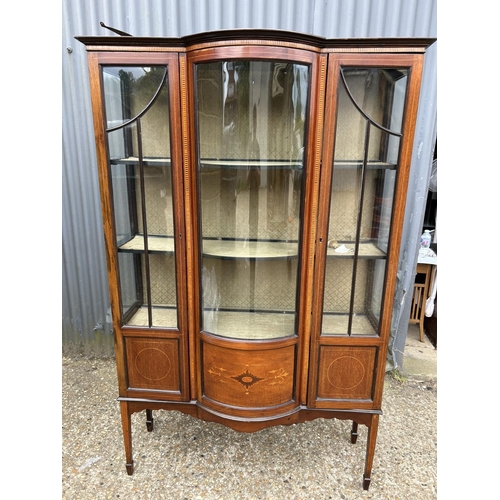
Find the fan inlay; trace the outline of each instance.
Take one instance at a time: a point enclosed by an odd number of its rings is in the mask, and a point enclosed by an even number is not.
[[[269,386],[283,383],[284,379],[290,374],[282,368],[269,371],[267,377],[258,377],[249,371],[249,367],[247,364],[245,372],[232,376],[225,373],[227,370],[221,367],[214,366],[207,371],[214,379],[218,379],[222,383],[226,383],[226,379],[231,379],[236,381],[244,387],[246,395],[248,394],[251,387],[258,383],[263,381]]]

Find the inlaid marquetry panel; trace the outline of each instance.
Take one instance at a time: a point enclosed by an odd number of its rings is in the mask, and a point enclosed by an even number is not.
[[[172,391],[180,391],[179,363],[179,348],[177,339],[164,339],[154,340],[135,338],[126,338],[127,367],[129,388],[136,389],[146,389]]]
[[[270,407],[283,404],[293,399],[295,354],[295,345],[273,349],[244,351],[222,347],[204,343],[203,350],[203,387],[205,396],[220,403],[240,407]]]
[[[326,399],[352,399],[371,400],[373,396],[374,373],[377,347],[350,347],[322,346],[320,350],[318,390],[318,397]]]

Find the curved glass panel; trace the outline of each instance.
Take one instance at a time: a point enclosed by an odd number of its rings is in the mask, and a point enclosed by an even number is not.
[[[390,68],[343,68],[340,85],[347,94],[354,106],[358,108],[360,114],[377,126],[386,129],[395,134],[401,134],[402,113],[406,89],[407,70]]]
[[[110,129],[107,134],[114,209],[114,223],[117,241],[119,274],[123,321],[125,325],[177,328],[177,305],[172,170],[170,155],[170,107],[166,67],[125,68],[103,67],[106,111],[109,125],[116,127],[118,123],[125,123],[122,127]]]
[[[343,68],[344,80],[340,75],[332,186],[331,191],[323,308],[322,335],[371,335],[378,334],[387,252],[389,240],[396,173],[398,166],[404,103],[406,94],[407,70],[382,68]]]
[[[304,164],[304,145],[309,86],[309,66],[286,62],[238,60],[198,64],[196,68],[196,113],[199,145],[198,166],[202,252],[202,330],[226,337],[246,339],[268,339],[294,335],[298,279],[299,237],[301,233],[301,206]]]
[[[149,67],[139,66],[104,66],[102,71],[105,99],[106,121],[106,128],[110,129],[127,123],[146,111],[148,107],[161,90],[164,84],[167,72],[167,68],[163,66],[153,66]]]

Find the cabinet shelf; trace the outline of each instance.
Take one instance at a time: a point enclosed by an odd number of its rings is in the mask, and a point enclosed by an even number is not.
[[[143,164],[146,166],[171,166],[171,159],[163,157],[143,157]],[[134,165],[139,165],[139,158],[135,156],[131,156],[133,157],[111,159],[110,162],[113,165],[125,164]]]
[[[299,161],[281,160],[257,160],[235,159],[200,159],[200,166],[203,168],[211,167],[233,169],[245,169],[259,167],[278,169],[292,169],[299,170],[303,168],[303,164]]]
[[[245,169],[255,167],[263,167],[277,169],[294,169],[299,170],[303,168],[302,161],[286,160],[280,160],[230,159],[200,159],[200,166],[203,168],[209,168],[214,167],[232,169]],[[143,164],[146,166],[171,166],[171,159],[164,157],[143,157]],[[122,164],[139,165],[139,158],[135,156],[131,156],[126,158],[115,158],[109,162],[114,165]]]
[[[368,242],[364,243],[360,243],[358,251],[358,258],[386,258],[386,253],[383,251],[372,242]],[[354,256],[355,246],[354,242],[341,243],[347,248],[348,252],[336,252],[335,249],[329,247],[327,250],[327,258],[336,258],[352,259]]]
[[[334,162],[334,169],[352,169],[361,168],[363,163],[359,160],[338,160]],[[377,161],[369,161],[367,164],[367,170],[381,170],[383,169],[394,170],[397,168],[397,165],[392,163]]]
[[[237,240],[219,240],[203,239],[203,256],[210,257],[228,259],[274,259],[298,257],[298,242],[292,242],[259,241]]]
[[[174,253],[174,240],[172,236],[148,236],[148,251],[154,253]],[[145,251],[144,244],[144,235],[135,235],[133,238],[119,246],[119,251],[128,252],[137,252],[141,253]]]
[[[298,242],[266,241],[230,240],[210,239],[203,239],[203,256],[225,259],[277,259],[294,257],[298,257]],[[170,236],[148,236],[148,251],[154,253],[174,253],[174,239]],[[119,246],[119,251],[126,252],[144,252],[144,239],[143,235],[137,235],[130,240]]]
[[[200,166],[204,168],[214,167],[232,169],[245,169],[255,167],[263,167],[277,169],[292,169],[299,170],[303,168],[303,164],[299,161],[281,160],[256,160],[234,159],[200,159]],[[171,158],[162,157],[143,157],[143,164],[146,166],[171,166]],[[362,167],[362,161],[358,160],[341,160],[334,162],[334,168],[343,169],[355,169]],[[370,170],[384,169],[395,170],[397,165],[392,163],[377,161],[369,161],[366,167]],[[139,165],[139,158],[135,156],[130,157],[111,159],[110,163],[114,165],[122,164]]]
[[[298,242],[234,240],[203,239],[203,256],[224,259],[276,259],[298,257]],[[148,236],[148,250],[152,253],[174,253],[174,239],[170,236]],[[360,243],[358,258],[386,258],[386,254],[373,243]],[[126,252],[144,252],[144,236],[137,235],[130,240],[119,246],[119,251]],[[333,258],[352,259],[354,255],[354,243],[344,243],[349,252],[339,253],[332,248],[327,248],[327,258]]]

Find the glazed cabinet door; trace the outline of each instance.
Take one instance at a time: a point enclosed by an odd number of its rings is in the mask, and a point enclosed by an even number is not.
[[[414,122],[414,110],[407,111],[418,99],[417,85],[420,79],[420,61],[417,56],[373,54],[369,56],[329,54],[327,101],[321,180],[315,277],[315,299],[313,303],[311,383],[310,404],[317,407],[336,408],[379,408],[391,317],[412,141]]]
[[[115,331],[121,396],[132,395],[163,399],[184,399],[188,398],[186,286],[182,162],[179,117],[179,71],[177,54],[90,53],[90,69],[95,74],[92,91],[96,131],[105,138],[98,150],[99,172],[108,256],[113,322]]]
[[[304,242],[305,194],[313,150],[308,130],[314,103],[310,92],[315,82],[316,60],[307,51],[235,47],[200,51],[190,54],[192,88],[194,163],[196,169],[198,261],[199,304],[198,331],[200,398],[207,407],[229,414],[250,417],[258,410],[259,415],[284,413],[297,405],[297,381],[302,345],[301,333],[305,319],[300,314],[302,297]]]

